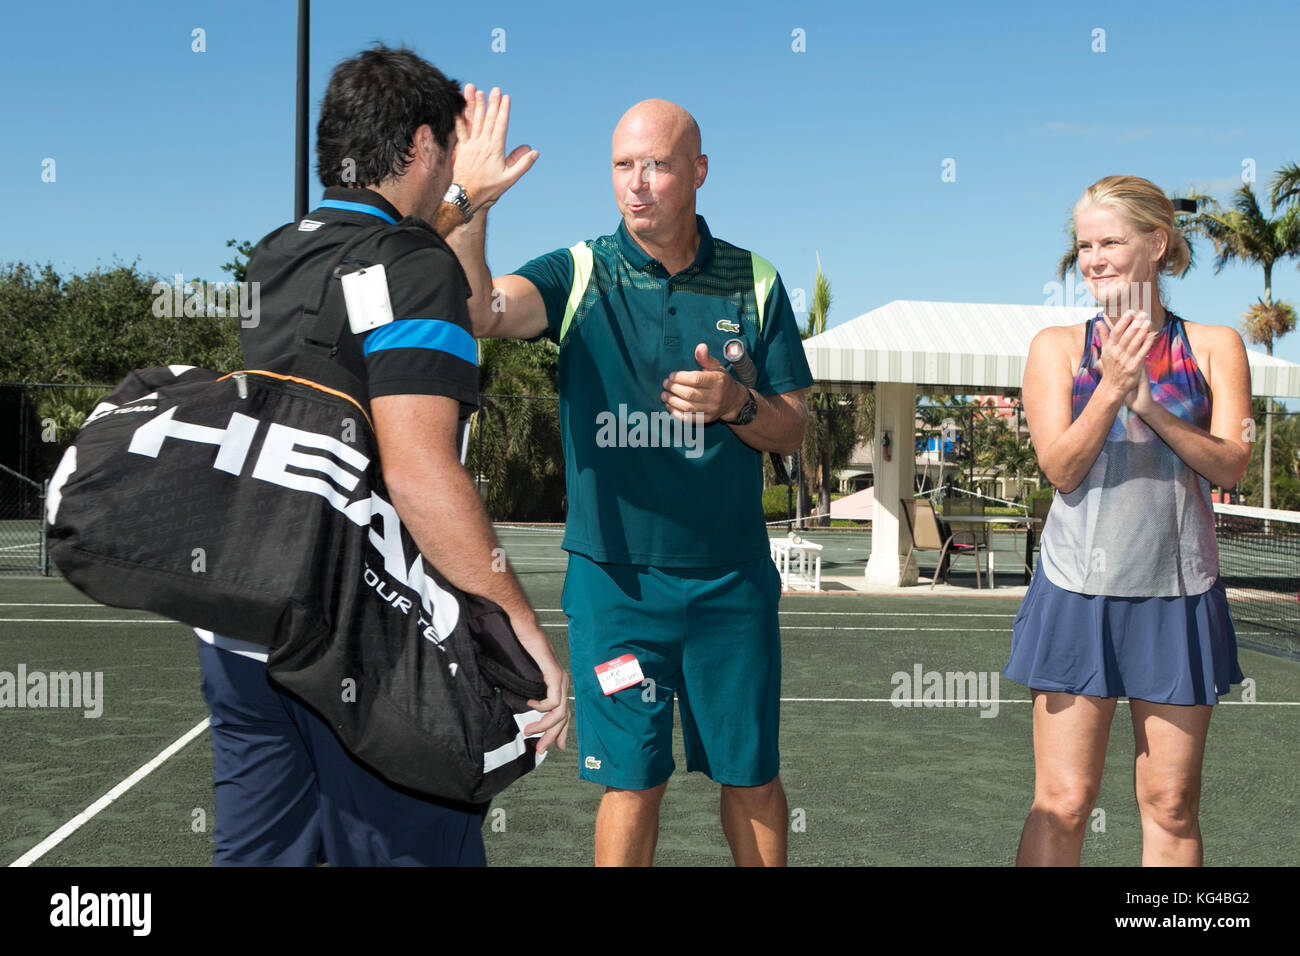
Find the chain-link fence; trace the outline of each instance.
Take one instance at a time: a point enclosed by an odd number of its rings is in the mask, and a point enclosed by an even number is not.
[[[51,476],[67,446],[72,442],[86,417],[96,404],[112,390],[112,386],[78,384],[16,383],[0,383],[0,464],[40,483]]]
[[[48,574],[48,562],[44,547],[43,521],[44,486],[0,464],[0,573],[35,573]]]
[[[18,383],[0,385],[0,573],[50,573],[45,553],[42,520],[44,509],[44,487],[69,444],[73,441],[87,414],[112,390],[109,386]]]

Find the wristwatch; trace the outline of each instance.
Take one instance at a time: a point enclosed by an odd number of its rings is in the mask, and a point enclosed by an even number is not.
[[[471,222],[474,214],[467,195],[463,187],[456,183],[451,183],[443,197],[443,202],[455,205],[463,215],[465,223]]]
[[[757,410],[757,404],[752,391],[746,388],[748,396],[747,400],[739,411],[735,420],[730,422],[723,421],[726,424],[744,426],[752,422],[756,416]]]

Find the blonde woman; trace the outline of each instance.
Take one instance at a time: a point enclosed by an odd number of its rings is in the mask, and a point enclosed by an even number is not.
[[[1111,723],[1119,697],[1128,697],[1135,739],[1135,788],[1141,816],[1144,865],[1201,865],[1203,850],[1198,818],[1202,760],[1213,704],[1243,678],[1220,572],[1209,486],[1235,487],[1248,462],[1249,374],[1242,338],[1230,327],[1190,323],[1164,308],[1158,276],[1184,271],[1190,250],[1174,222],[1173,206],[1158,186],[1137,177],[1111,175],[1090,186],[1074,207],[1079,270],[1102,310],[1085,324],[1042,330],[1031,343],[1023,385],[1024,409],[1041,468],[1057,491],[1042,539],[1042,561],[1015,621],[1010,659],[1005,675],[1032,688],[1036,786],[1016,859],[1019,865],[1078,865],[1087,822],[1098,793]]]

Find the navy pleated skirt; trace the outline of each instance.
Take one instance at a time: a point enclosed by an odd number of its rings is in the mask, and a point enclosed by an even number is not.
[[[1057,587],[1040,568],[1035,574],[1015,621],[1010,659],[1002,674],[1033,689],[1102,697],[1123,697],[1180,705],[1213,704],[1244,678],[1237,661],[1236,638],[1221,580],[1207,592],[1193,596],[1135,598],[1081,594]]]

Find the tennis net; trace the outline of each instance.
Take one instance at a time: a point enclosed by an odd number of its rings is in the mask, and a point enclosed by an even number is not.
[[[1220,558],[1220,574],[1226,589],[1239,644],[1300,660],[1300,512],[1215,503],[1214,507]]]

